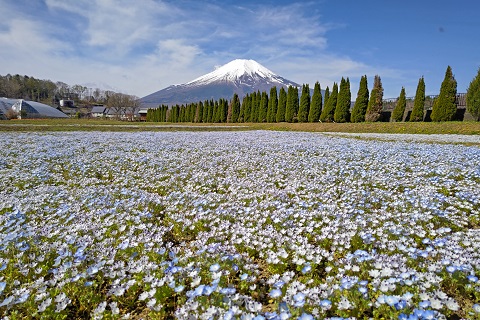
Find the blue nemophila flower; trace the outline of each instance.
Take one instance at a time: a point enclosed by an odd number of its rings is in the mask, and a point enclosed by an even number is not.
[[[269,320],[275,320],[279,318],[278,314],[275,312],[265,312],[265,314],[264,314],[266,319]]]
[[[474,304],[472,307],[473,311],[477,312],[475,313],[480,313],[480,304]]]
[[[224,314],[223,319],[224,320],[230,320],[234,319],[235,314],[233,310],[229,310]]]
[[[2,271],[6,269],[7,268],[7,264],[5,263],[3,263],[0,267],[0,271]]]
[[[200,285],[199,286],[195,288],[194,292],[194,296],[201,296],[203,293],[205,289],[205,285],[202,284]]]
[[[3,292],[6,286],[6,282],[5,281],[1,281],[3,282],[0,282],[0,294]]]
[[[477,277],[473,275],[469,275],[468,277],[467,275],[467,279],[471,282],[475,282],[474,283],[478,282],[478,277]]]
[[[368,290],[366,287],[359,287],[358,290],[360,293],[365,294],[369,291]]]
[[[278,310],[280,314],[289,314],[290,312],[289,308],[286,302],[284,301],[280,302],[279,305]]]
[[[310,264],[308,263],[306,264],[305,264],[301,271],[304,275],[305,274],[311,271],[312,268]]]
[[[394,304],[394,306],[396,309],[397,310],[401,310],[407,307],[407,302],[405,300],[402,300],[398,301],[398,302]]]
[[[232,295],[236,293],[236,289],[232,287],[225,287],[227,288],[222,288],[220,291],[221,294],[228,295]]]
[[[256,316],[251,320],[265,320],[265,316],[264,318],[262,315],[258,315]]]
[[[324,310],[329,310],[332,306],[332,302],[329,300],[327,299],[325,299],[320,301],[319,306]]]
[[[12,303],[15,297],[12,295],[8,297],[4,299],[4,300],[0,305],[0,307],[10,305],[8,304]]]
[[[62,260],[62,258],[63,257],[59,256],[55,259],[54,265],[53,263],[53,266],[57,267],[61,264]]]
[[[28,299],[30,295],[30,294],[31,293],[27,292],[23,294],[15,301],[16,304],[20,304],[23,303],[28,300]]]
[[[89,287],[93,285],[93,282],[91,281],[86,281],[84,284],[85,287]]]
[[[217,263],[212,265],[211,265],[209,269],[211,273],[212,272],[217,272],[221,268],[219,264]]]
[[[345,290],[349,290],[350,289],[357,283],[357,279],[348,278],[344,278],[341,280],[341,284],[340,287]]]
[[[216,287],[212,286],[205,286],[203,289],[202,295],[208,296],[215,291]]]
[[[422,316],[422,318],[427,320],[431,320],[435,319],[435,311],[431,310],[424,310]]]
[[[46,299],[39,305],[37,310],[39,311],[37,312],[44,312],[48,306],[50,306],[52,302],[52,298],[48,298]]]
[[[95,265],[93,265],[88,268],[87,269],[87,273],[88,275],[92,275],[96,274],[99,270],[99,268]]]
[[[241,275],[240,278],[242,281],[246,280],[248,278],[248,274],[245,273]]]
[[[446,267],[446,271],[450,273],[454,273],[457,269],[457,267],[452,265],[450,265]]]
[[[282,296],[282,291],[278,289],[274,289],[270,291],[269,296],[273,298],[277,298],[281,296]]]
[[[405,292],[401,298],[406,301],[410,301],[412,299],[414,295],[411,293],[410,292],[406,292],[406,294]]]
[[[306,313],[302,313],[302,314],[299,318],[298,316],[298,320],[312,320],[315,318],[311,315]]]
[[[424,301],[419,302],[418,306],[423,309],[427,309],[426,308],[430,307],[431,303],[431,302],[427,300],[422,300]]]
[[[298,293],[293,296],[293,298],[294,306],[297,307],[303,307],[303,306],[305,303],[305,294],[301,292]]]
[[[361,280],[363,281],[359,281],[358,284],[358,285],[363,286],[367,286],[368,285],[368,281],[366,280]]]
[[[180,286],[175,287],[174,291],[177,293],[182,292],[184,290],[184,286],[182,285],[178,285]]]

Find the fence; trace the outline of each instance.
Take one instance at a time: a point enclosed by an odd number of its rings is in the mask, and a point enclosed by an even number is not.
[[[466,110],[466,93],[459,93],[456,95],[457,113],[454,119],[459,121],[470,120],[468,121],[475,120],[473,116]],[[387,122],[391,121],[391,115],[397,103],[398,98],[389,98],[383,100],[383,109],[381,119],[381,121]],[[433,104],[438,95],[430,95],[426,96],[424,106],[424,121],[431,121],[430,115],[432,110]],[[408,121],[414,104],[414,97],[406,97],[406,107],[403,119],[403,121]]]

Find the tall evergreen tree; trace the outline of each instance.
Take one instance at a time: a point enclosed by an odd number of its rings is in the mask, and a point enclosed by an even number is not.
[[[195,122],[199,123],[203,122],[203,104],[200,100],[197,104],[196,112],[195,117]]]
[[[403,86],[400,93],[400,96],[398,97],[396,105],[392,113],[392,120],[396,122],[401,122],[403,119],[404,114],[406,107],[406,96],[405,89]]]
[[[235,123],[238,122],[240,113],[240,101],[238,95],[235,93],[234,93],[231,104],[231,111],[232,109],[231,118],[231,122]]]
[[[281,87],[279,91],[279,96],[277,112],[276,117],[276,122],[283,122],[285,121],[285,117],[287,98],[287,93],[284,88],[285,87]]]
[[[244,122],[250,122],[250,112],[251,114],[250,107],[251,99],[250,94],[248,94],[243,98],[242,103],[243,121]]]
[[[323,99],[323,103],[324,107],[325,107],[329,99],[330,95],[330,90],[328,86],[327,86],[325,90],[325,93]],[[323,113],[323,110],[322,111]]]
[[[334,120],[334,115],[337,103],[338,95],[338,87],[337,83],[333,83],[332,91],[327,102],[326,103],[324,108],[319,119],[323,122],[333,122]]]
[[[260,106],[259,111],[259,116],[258,121],[261,122],[266,122],[267,120],[267,114],[269,101],[267,93],[264,90],[261,94]]]
[[[299,89],[298,87],[294,87],[292,96],[294,115],[294,122],[298,121],[299,102],[299,97],[300,97],[299,93]]]
[[[298,121],[301,122],[307,122],[310,109],[310,105],[311,101],[309,85],[305,83],[302,87],[302,91],[300,99],[300,103],[298,113]]]
[[[221,112],[220,117],[220,121],[221,123],[225,123],[227,122],[227,118],[228,114],[229,103],[227,99],[221,99],[221,109],[220,107]]]
[[[262,100],[262,95],[260,91],[261,90],[257,90],[255,103],[256,105],[256,123],[261,122],[260,117],[260,115],[261,111],[260,111]]]
[[[219,123],[220,121],[220,116],[219,105],[218,100],[213,102],[213,112],[212,116],[214,124],[215,123]]]
[[[251,95],[250,114],[250,122],[257,122],[258,111],[257,108],[256,103],[257,105],[257,94],[254,90]]]
[[[425,84],[423,76],[419,79],[419,80],[416,91],[416,94],[414,100],[414,105],[412,111],[410,115],[409,121],[414,122],[416,122],[423,121],[424,117],[425,95]]]
[[[456,100],[457,88],[457,82],[454,77],[450,66],[448,66],[445,75],[445,77],[441,85],[440,92],[436,102],[433,106],[431,116],[432,120],[437,122],[440,121],[450,121],[454,120],[457,110]]]
[[[320,85],[318,81],[317,81],[314,86],[314,92],[313,92],[311,104],[309,112],[308,121],[311,122],[318,122],[319,120],[323,105],[322,100],[322,95]]]
[[[380,76],[375,75],[373,88],[372,89],[370,99],[368,104],[366,113],[365,120],[369,122],[375,122],[380,119],[383,108],[383,89]]]
[[[293,122],[298,119],[297,118],[299,104],[298,93],[298,89],[297,87],[289,86],[287,94],[287,102],[285,114],[285,121],[288,122]]]
[[[276,116],[278,104],[277,90],[276,86],[272,87],[270,91],[268,107],[267,114],[267,122],[271,123],[276,121]]]
[[[365,116],[368,104],[369,98],[369,93],[367,81],[367,76],[365,75],[361,77],[361,78],[359,87],[356,100],[353,109],[352,108],[351,122],[361,122],[365,121]]]
[[[479,68],[476,76],[470,83],[467,91],[466,98],[467,109],[477,121],[480,121],[480,68]]]
[[[245,109],[244,109],[245,107],[246,95],[245,95],[242,100],[240,107],[240,110],[238,122],[245,122],[245,116],[244,118],[245,113]]]
[[[350,115],[351,95],[349,78],[345,79],[342,77],[340,84],[340,88],[337,101],[337,105],[335,109],[334,116],[334,121],[338,123],[350,122]]]
[[[207,100],[205,100],[204,105],[205,111],[207,115],[205,123],[212,123],[213,121],[213,110],[211,106],[209,101]]]

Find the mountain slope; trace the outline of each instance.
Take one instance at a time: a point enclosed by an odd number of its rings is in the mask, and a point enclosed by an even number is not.
[[[274,85],[278,89],[282,86],[286,88],[290,85],[299,87],[300,85],[277,75],[268,69],[253,60],[236,59],[226,64],[209,73],[184,84],[177,85],[173,85],[144,97],[141,99],[143,107],[156,107],[162,104],[172,105],[173,104],[184,104],[212,99],[217,100],[221,98],[230,99],[236,92],[241,98],[246,94],[257,90],[268,92]]]

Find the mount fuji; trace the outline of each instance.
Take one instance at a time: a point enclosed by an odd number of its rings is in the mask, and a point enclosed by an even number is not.
[[[163,104],[168,105],[194,103],[199,101],[212,100],[217,100],[223,98],[230,100],[235,92],[241,99],[247,94],[258,90],[269,92],[272,87],[276,86],[278,91],[282,87],[286,88],[291,85],[297,87],[301,85],[277,75],[254,60],[237,59],[226,64],[209,73],[204,75],[184,84],[173,85],[161,90],[141,98],[142,107],[157,107]]]

